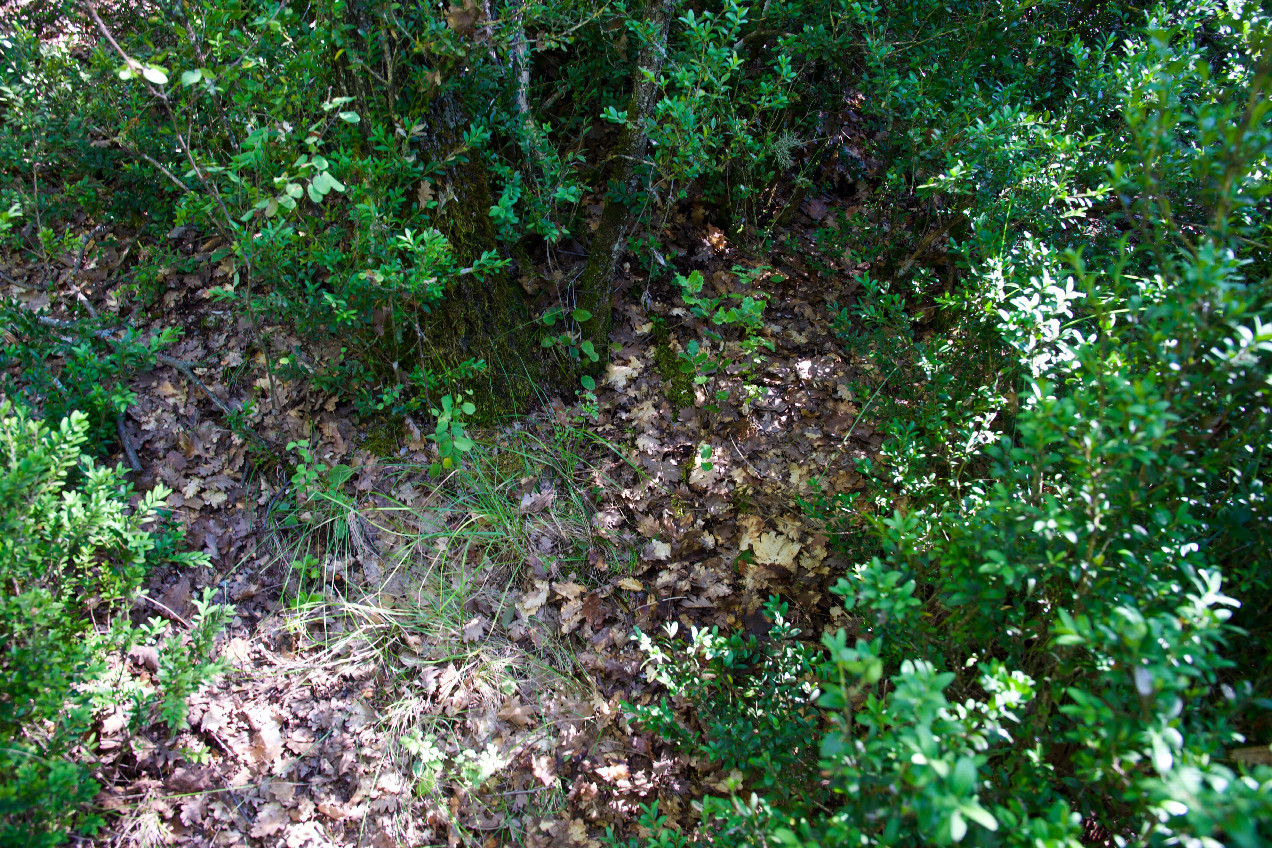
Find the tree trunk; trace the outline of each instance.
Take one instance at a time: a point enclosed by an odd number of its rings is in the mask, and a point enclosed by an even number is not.
[[[485,360],[486,372],[464,383],[474,389],[480,416],[486,418],[525,413],[549,390],[564,383],[568,376],[540,345],[525,294],[510,272],[498,271],[478,281],[473,275],[461,276],[448,287],[444,299],[434,307],[423,328],[425,337],[421,340],[425,367],[441,373],[471,359]],[[458,263],[470,267],[484,252],[496,248],[496,230],[488,212],[492,204],[485,167],[475,155],[468,162],[453,165],[437,188],[440,194],[449,198],[434,223],[450,242]],[[425,139],[430,155],[441,157],[457,143],[464,124],[454,104],[445,99],[434,104],[431,138]]]
[[[627,109],[627,122],[613,155],[614,164],[599,226],[592,241],[587,264],[578,286],[578,305],[592,314],[582,325],[583,338],[591,340],[602,357],[597,369],[605,360],[612,317],[612,281],[617,264],[626,246],[626,237],[635,217],[633,199],[639,188],[637,167],[644,159],[648,140],[647,129],[659,92],[657,79],[665,58],[668,33],[676,0],[647,0],[645,20],[652,25],[653,36],[642,48],[634,75],[632,96]]]

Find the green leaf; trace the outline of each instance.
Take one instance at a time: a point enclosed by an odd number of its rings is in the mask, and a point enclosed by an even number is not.
[[[143,67],[142,73],[145,79],[156,85],[162,86],[167,84],[169,80],[167,73],[162,67],[152,65]]]
[[[320,171],[326,171],[329,167],[329,162],[322,155],[315,155],[312,160],[312,163],[315,168]]]
[[[584,388],[589,391],[594,391],[596,387],[595,379],[588,375],[581,376],[581,383]]]
[[[572,316],[574,320],[580,323],[584,323],[592,318],[592,313],[586,309],[578,308],[573,311]]]
[[[957,842],[961,841],[967,833],[967,825],[962,815],[959,810],[954,810],[950,816],[949,823],[950,833],[952,841]]]
[[[330,469],[327,473],[328,483],[333,487],[340,487],[352,477],[353,471],[348,465],[338,464]]]
[[[581,343],[580,348],[585,355],[592,361],[595,362],[599,360],[599,356],[595,350],[593,343],[589,340]]]
[[[474,442],[466,436],[458,436],[453,439],[453,444],[456,449],[462,452],[467,452],[473,448]]]
[[[317,204],[322,202],[324,194],[311,182],[306,189],[310,200]]]
[[[972,793],[976,784],[976,770],[975,765],[971,758],[964,756],[957,761],[949,782],[950,789],[957,794],[965,796]]]
[[[320,195],[324,196],[332,190],[333,186],[333,181],[327,171],[319,171],[313,178],[310,184]]]
[[[993,831],[997,830],[998,824],[994,816],[988,811],[975,802],[960,804],[959,808],[964,815],[988,830]]]
[[[201,80],[203,75],[201,69],[197,69],[193,70],[189,70],[182,73],[181,80],[182,85],[188,87],[197,83]]]
[[[476,411],[476,406],[471,402],[464,402],[461,406],[463,413],[467,415],[473,415]]]
[[[541,347],[546,348],[552,347],[555,343],[555,338],[550,335],[545,335],[541,340]]]
[[[338,117],[345,122],[352,124],[356,124],[360,122],[360,117],[357,112],[351,111],[345,111],[338,113]]]

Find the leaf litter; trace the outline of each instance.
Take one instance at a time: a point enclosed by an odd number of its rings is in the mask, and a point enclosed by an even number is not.
[[[701,390],[694,406],[676,408],[655,358],[655,325],[666,328],[668,348],[683,351],[705,328],[684,309],[668,280],[650,283],[647,298],[627,297],[612,338],[618,347],[599,386],[596,418],[584,424],[580,410],[558,403],[512,429],[485,434],[467,469],[436,482],[423,473],[433,457],[416,421],[404,423],[397,456],[378,457],[359,447],[363,434],[348,405],[303,383],[269,375],[260,345],[211,296],[235,270],[226,263],[168,278],[169,314],[183,315],[185,335],[168,354],[188,363],[205,390],[163,363],[135,377],[124,434],[143,461],[138,490],[162,483],[173,490],[167,504],[211,567],[153,575],[146,606],[179,628],[191,613],[191,599],[210,586],[236,613],[216,648],[234,670],[190,699],[189,727],[170,737],[157,726],[134,730],[125,709],[103,715],[92,747],[113,843],[219,845],[498,845],[596,845],[605,827],[632,833],[640,804],[654,801],[683,830],[695,826],[692,801],[724,778],[627,723],[621,704],[656,699],[631,638],[635,627],[653,633],[665,622],[755,630],[764,626],[760,608],[771,593],[790,599],[796,619],[819,628],[843,623],[827,587],[841,571],[825,533],[801,508],[817,481],[828,496],[861,488],[855,459],[874,453],[880,442],[849,388],[864,365],[849,358],[828,331],[829,303],[851,300],[851,273],[810,284],[801,256],[769,258],[781,276],[765,279],[770,304],[761,333],[774,347],[755,374],[724,373],[719,384],[730,396],[712,413]],[[731,268],[748,262],[696,208],[662,234],[668,249],[722,288],[744,285]],[[352,468],[342,499],[309,502],[295,528],[281,520],[289,490],[282,444],[308,438],[319,463]],[[145,679],[157,671],[157,658],[138,653],[120,671]],[[285,327],[260,328],[276,350],[301,347]],[[33,308],[72,309],[73,305],[10,287]],[[193,232],[174,239],[185,256],[209,252]],[[827,198],[803,206],[809,228],[827,215]],[[106,314],[119,305],[103,285],[96,304]],[[242,413],[242,428],[232,428],[216,402]],[[314,367],[339,354],[309,347]],[[244,426],[273,452],[264,463]],[[619,285],[644,285],[628,264]],[[11,278],[42,271],[10,268]]]

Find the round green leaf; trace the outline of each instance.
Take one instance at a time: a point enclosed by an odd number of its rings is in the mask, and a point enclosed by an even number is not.
[[[338,113],[338,117],[342,120],[352,124],[356,124],[360,122],[360,116],[355,111],[346,111]]]
[[[320,194],[324,196],[332,190],[332,179],[327,171],[321,171],[312,178],[311,186]]]
[[[187,87],[196,84],[201,80],[203,75],[201,69],[197,69],[193,70],[189,70],[182,73],[181,80],[182,85]]]
[[[578,308],[573,311],[572,316],[574,320],[580,323],[586,322],[592,318],[592,313],[586,309]]]
[[[467,415],[473,415],[476,411],[475,405],[471,402],[464,402],[461,407],[462,411]]]
[[[588,375],[581,376],[581,383],[586,390],[591,391],[595,391],[596,385],[594,378]]]

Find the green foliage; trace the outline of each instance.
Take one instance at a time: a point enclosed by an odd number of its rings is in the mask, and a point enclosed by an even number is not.
[[[40,317],[14,303],[0,304],[0,318],[10,329],[0,353],[0,392],[41,412],[43,419],[53,425],[76,410],[85,416],[89,430],[88,451],[100,459],[117,446],[116,420],[136,398],[126,382],[133,374],[153,365],[155,354],[178,338],[171,328],[144,342],[129,331],[113,342],[99,338],[90,322],[84,321],[64,328],[41,324]]]
[[[730,635],[692,628],[686,643],[678,644],[673,641],[680,628],[674,623],[667,626],[667,641],[662,645],[638,630],[635,636],[645,656],[645,675],[664,686],[675,702],[710,703],[712,709],[699,711],[691,725],[683,723],[665,698],[657,705],[631,707],[630,712],[639,725],[708,758],[740,788],[745,783],[774,798],[788,801],[807,792],[816,781],[816,752],[811,744],[819,718],[811,702],[815,686],[809,654],[795,639],[800,632],[786,621],[787,607],[775,598],[764,608],[773,625],[762,644],[755,636]]]
[[[450,395],[444,395],[440,401],[440,409],[434,407],[431,411],[436,419],[436,427],[433,433],[427,434],[427,438],[436,444],[439,458],[430,465],[430,474],[435,477],[456,467],[460,461],[462,455],[472,450],[474,442],[465,432],[463,419],[474,414],[477,408],[471,401],[464,401]]]
[[[6,588],[0,599],[0,674],[0,735],[7,741],[0,751],[0,844],[60,845],[69,829],[92,832],[102,820],[85,808],[98,789],[84,766],[74,761],[80,738],[89,730],[97,706],[126,705],[124,692],[107,665],[108,655],[122,656],[140,640],[153,640],[168,627],[161,619],[136,629],[127,615],[150,568],[164,560],[190,566],[204,562],[202,555],[174,553],[175,537],[149,529],[167,492],[158,486],[129,509],[129,488],[119,471],[99,467],[81,451],[90,435],[86,417],[75,412],[52,430],[6,400],[0,406],[0,579]],[[148,724],[154,716],[174,729],[184,724],[186,697],[221,667],[206,658],[228,612],[208,598],[201,599],[193,629],[186,637],[170,636],[160,650],[159,692],[138,692],[132,703],[134,720]]]
[[[1268,19],[1251,4],[1178,4],[1136,23],[1132,11],[1106,3],[1110,36],[1096,35],[1077,4],[1044,1],[1019,14],[988,3],[958,8],[919,1],[852,5],[864,38],[872,108],[897,144],[894,171],[885,178],[884,204],[906,195],[941,227],[962,218],[970,224],[953,248],[966,270],[956,286],[939,293],[922,262],[880,262],[888,278],[862,277],[862,297],[840,322],[851,352],[869,365],[864,387],[892,419],[881,462],[871,465],[867,541],[843,538],[846,550],[874,549],[833,588],[859,620],[859,638],[841,631],[799,651],[818,676],[821,786],[804,797],[782,797],[752,777],[729,797],[703,800],[703,841],[783,845],[1078,845],[1095,825],[1136,845],[1256,845],[1272,838],[1272,770],[1226,761],[1228,747],[1256,742],[1269,677],[1266,564],[1269,528],[1267,440],[1272,339],[1266,251],[1269,185]],[[684,665],[671,691],[691,688],[697,722],[708,721],[725,700]],[[945,333],[928,339],[921,317],[926,306],[940,309]],[[704,752],[706,743],[663,721],[665,735]]]

